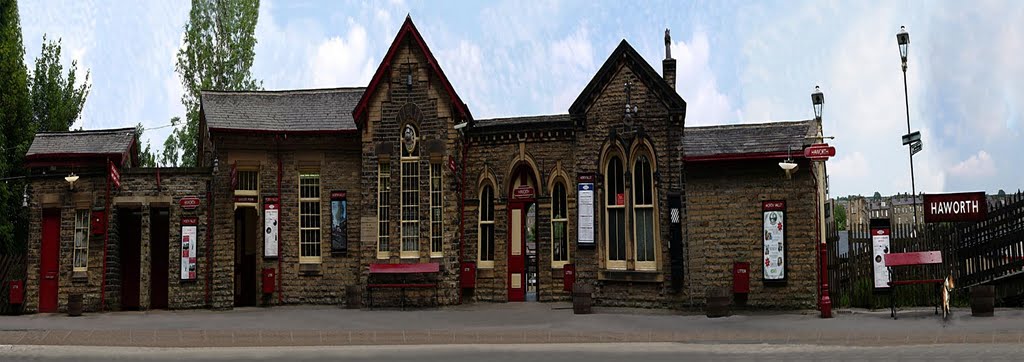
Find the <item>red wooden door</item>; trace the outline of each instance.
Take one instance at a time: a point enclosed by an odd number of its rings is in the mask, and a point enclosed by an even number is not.
[[[507,231],[509,239],[507,250],[508,250],[508,291],[509,301],[525,301],[526,287],[525,250],[525,241],[526,235],[525,224],[526,216],[524,204],[520,203],[511,203],[509,208],[508,227]]]
[[[57,312],[58,304],[59,258],[60,209],[58,209],[44,210],[43,217],[42,239],[40,251],[40,281],[39,304],[39,312],[44,313],[48,313]]]

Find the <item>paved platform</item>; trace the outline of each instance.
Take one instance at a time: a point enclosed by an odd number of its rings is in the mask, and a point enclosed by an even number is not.
[[[1024,343],[1024,309],[998,309],[995,317],[979,318],[970,316],[969,310],[955,310],[950,321],[944,322],[929,308],[901,310],[899,320],[892,320],[886,310],[838,310],[832,319],[819,319],[816,311],[790,312],[736,312],[733,316],[712,319],[698,314],[659,310],[596,308],[591,315],[574,315],[570,305],[565,303],[511,303],[507,304],[477,304],[422,310],[350,310],[327,306],[290,306],[267,308],[243,308],[225,311],[196,310],[90,313],[80,317],[70,317],[60,314],[41,314],[17,316],[0,316],[0,345],[74,345],[148,347],[298,346],[465,344],[674,342],[712,344],[793,344],[877,346],[965,343]]]

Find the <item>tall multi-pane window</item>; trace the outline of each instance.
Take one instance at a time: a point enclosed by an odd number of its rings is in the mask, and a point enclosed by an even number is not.
[[[406,125],[403,137],[403,146],[401,162],[401,258],[419,258],[420,228],[420,192],[419,151],[417,147],[417,130],[411,125]]]
[[[90,214],[88,210],[76,210],[75,217],[74,247],[73,254],[73,271],[86,271],[88,264],[88,254]]]
[[[612,155],[607,163],[605,170],[605,191],[606,228],[607,252],[607,268],[612,269],[626,269],[626,232],[625,179],[622,160],[616,155]]]
[[[441,257],[443,254],[443,227],[442,214],[443,210],[442,185],[442,169],[440,163],[430,163],[430,210],[431,232],[431,244],[430,253],[431,257]]]
[[[391,168],[389,162],[384,161],[378,164],[378,186],[377,190],[378,194],[377,217],[378,226],[377,237],[378,241],[377,252],[377,258],[382,259],[389,258],[390,207],[390,186]]]
[[[494,268],[494,250],[495,246],[494,237],[494,192],[491,185],[485,185],[482,189],[480,195],[478,217],[478,266],[482,268]]]
[[[563,182],[560,180],[555,183],[552,194],[551,226],[552,236],[552,260],[551,264],[552,268],[560,268],[569,262],[568,227],[566,188]]]
[[[654,216],[653,176],[651,163],[646,155],[641,155],[634,161],[633,170],[633,181],[632,185],[634,218],[633,222],[634,232],[634,249],[636,265],[636,269],[643,270],[656,270],[655,236],[654,227],[655,223]]]
[[[320,177],[319,172],[306,172],[299,173],[299,219],[300,245],[299,263],[321,263],[321,210],[320,187]]]

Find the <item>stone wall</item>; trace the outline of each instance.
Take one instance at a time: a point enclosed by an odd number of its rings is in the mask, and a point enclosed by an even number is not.
[[[705,291],[713,287],[732,287],[732,268],[734,262],[749,262],[751,283],[748,304],[756,307],[811,308],[815,306],[817,281],[815,182],[809,164],[803,161],[799,162],[799,171],[788,180],[773,160],[757,161],[692,162],[687,165],[689,245],[686,271],[689,283],[686,288],[694,298],[687,300],[687,304],[702,304]],[[768,200],[786,200],[786,227],[785,234],[787,273],[787,283],[778,287],[762,282],[763,270],[762,201]]]

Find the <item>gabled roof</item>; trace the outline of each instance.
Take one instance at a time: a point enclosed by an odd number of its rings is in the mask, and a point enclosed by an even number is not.
[[[333,132],[353,132],[357,129],[350,113],[366,88],[334,88],[330,89],[310,89],[271,91],[201,91],[201,107],[208,129],[213,132],[221,131],[285,132],[298,133]]]
[[[597,99],[601,91],[612,78],[618,68],[618,61],[623,61],[637,76],[641,82],[666,104],[671,114],[680,114],[685,115],[686,103],[670,84],[663,79],[658,73],[627,41],[623,39],[570,107],[568,112],[575,118],[580,118],[584,116],[587,109],[593,101]]]
[[[794,158],[803,157],[803,148],[814,143],[814,138],[808,138],[816,135],[816,125],[814,120],[797,121],[693,127],[686,127],[684,133],[684,161],[708,161],[783,158],[791,156]]]
[[[365,125],[367,118],[370,98],[375,92],[385,76],[393,61],[405,37],[410,36],[423,53],[431,70],[435,73],[446,91],[460,120],[472,120],[472,116],[467,106],[457,94],[424,40],[412,21],[411,17],[407,16],[404,22],[385,56],[382,60],[365,91],[352,113],[355,123],[361,128]]]
[[[135,128],[129,128],[46,133],[37,133],[26,154],[29,168],[40,161],[69,162],[73,159],[101,158],[108,157],[117,162],[121,163],[133,155],[132,151],[135,139]]]

